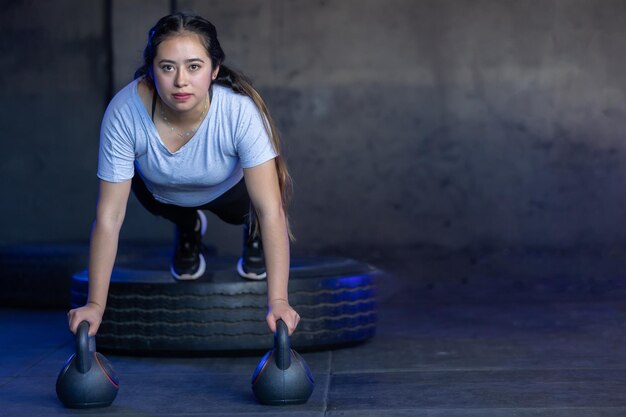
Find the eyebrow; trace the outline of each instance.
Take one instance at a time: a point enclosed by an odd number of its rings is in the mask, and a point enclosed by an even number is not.
[[[200,58],[191,58],[184,61],[186,63],[198,62],[205,63],[203,62],[205,61]],[[167,63],[177,64],[176,63],[176,61],[171,60],[167,59],[163,59],[158,62],[158,64]]]

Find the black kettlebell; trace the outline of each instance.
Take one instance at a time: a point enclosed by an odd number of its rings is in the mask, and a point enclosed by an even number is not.
[[[86,320],[79,324],[76,335],[76,352],[67,361],[59,374],[56,384],[57,396],[67,408],[88,408],[105,407],[110,406],[117,394],[119,386],[119,380],[108,360],[102,354],[95,352],[95,340],[88,337],[89,324]]]
[[[302,404],[308,400],[314,388],[314,381],[310,369],[302,357],[294,350],[290,348],[290,341],[287,326],[281,319],[277,323],[273,349],[267,352],[254,371],[252,378],[252,391],[260,403],[270,405]]]

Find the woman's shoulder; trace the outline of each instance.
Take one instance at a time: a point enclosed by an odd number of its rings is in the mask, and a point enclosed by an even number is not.
[[[135,123],[142,118],[142,100],[138,90],[138,80],[133,80],[116,93],[107,106],[102,122],[104,126],[116,126],[120,127]]]
[[[217,104],[219,116],[222,120],[226,119],[237,125],[247,120],[255,118],[259,112],[253,100],[247,96],[236,92],[227,86],[219,85],[215,85],[214,96],[218,95]]]
[[[141,91],[147,87],[142,87],[139,80],[133,80],[125,86],[118,91],[113,97],[108,105],[109,109],[113,109],[120,110],[125,109],[129,110],[133,108],[138,102],[136,101],[143,102]]]
[[[214,95],[219,95],[221,101],[226,104],[231,108],[247,108],[250,104],[255,105],[251,98],[245,95],[233,91],[230,87],[218,84],[213,85],[214,91]]]
[[[134,80],[129,84],[127,86],[130,90],[132,94],[136,94],[146,110],[147,111],[151,110],[152,100],[155,93],[153,85],[147,82],[144,78]]]

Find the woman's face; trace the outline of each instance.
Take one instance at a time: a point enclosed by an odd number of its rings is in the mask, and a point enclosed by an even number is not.
[[[213,69],[211,61],[198,35],[190,32],[168,38],[159,45],[153,63],[154,82],[159,96],[165,105],[174,112],[202,111],[212,81],[217,75],[219,67]]]

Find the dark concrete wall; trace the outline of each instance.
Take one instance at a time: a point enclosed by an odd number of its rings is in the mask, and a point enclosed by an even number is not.
[[[296,252],[351,246],[391,248],[438,244],[450,248],[472,245],[565,247],[584,244],[609,245],[626,243],[626,229],[619,224],[625,207],[626,55],[626,0],[513,1],[509,0],[337,0],[321,1],[201,0],[177,2],[181,9],[193,9],[216,23],[229,64],[248,73],[267,100],[281,130],[296,186],[293,221],[297,237]],[[38,73],[38,62],[28,60],[28,71],[12,73],[9,88],[19,106],[3,106],[3,140],[15,156],[2,162],[3,195],[13,195],[22,205],[3,205],[0,241],[85,239],[93,209],[98,118],[102,112],[104,73],[79,71],[102,62],[102,17],[97,8],[67,1],[43,11],[27,2],[14,2],[18,8],[36,8],[39,18],[20,23],[3,14],[3,48],[13,62],[21,53],[7,44],[7,34],[27,46],[36,41],[19,36],[30,26],[67,62]],[[159,15],[167,13],[170,1],[113,1],[114,83],[117,89],[130,79],[139,59],[147,30]],[[124,231],[124,238],[168,239],[172,229],[164,222],[152,218],[132,201]],[[90,18],[80,24],[64,23],[62,35],[50,36],[54,25],[43,17],[65,17],[60,4],[70,4]],[[213,239],[227,252],[237,250],[240,233],[213,220]],[[79,82],[65,93],[60,87],[63,76]],[[39,167],[44,176],[33,174],[33,167]],[[75,112],[62,111],[73,104]],[[24,124],[37,126],[25,131]]]
[[[106,104],[108,84],[104,1],[59,0],[55,1],[3,1],[0,16],[0,66],[3,70],[0,76],[0,141],[4,154],[0,161],[0,243],[37,241],[53,241],[86,238],[93,218],[97,182],[94,176],[100,120]]]

